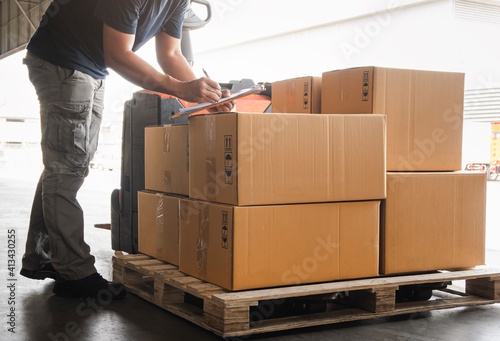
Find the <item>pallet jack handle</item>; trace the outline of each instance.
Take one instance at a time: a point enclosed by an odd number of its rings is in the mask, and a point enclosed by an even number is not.
[[[212,16],[212,12],[210,3],[206,0],[191,0],[186,10],[183,24],[181,46],[182,53],[190,65],[193,66],[194,62],[193,52],[191,40],[190,35],[190,30],[198,29],[203,27],[210,22]],[[207,11],[207,16],[205,19],[201,19],[193,10],[191,6],[192,3],[200,4],[206,7]]]

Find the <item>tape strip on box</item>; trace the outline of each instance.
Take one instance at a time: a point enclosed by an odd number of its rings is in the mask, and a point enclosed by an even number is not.
[[[161,194],[157,194],[158,199],[157,203],[156,212],[156,249],[157,257],[162,255],[163,253],[163,245],[164,223],[165,219],[164,214],[164,199],[162,195]]]
[[[207,253],[209,236],[208,222],[209,222],[208,214],[207,205],[201,203],[201,209],[199,227],[199,237],[197,243],[197,270],[199,274],[203,276],[206,272],[207,257]]]

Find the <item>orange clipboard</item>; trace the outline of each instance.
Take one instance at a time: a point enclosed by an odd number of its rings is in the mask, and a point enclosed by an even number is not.
[[[258,84],[250,88],[244,89],[237,92],[227,97],[223,98],[216,102],[212,103],[201,103],[190,106],[179,110],[179,112],[169,118],[171,120],[188,115],[190,115],[199,111],[213,107],[231,101],[245,97],[254,94],[261,92],[266,90],[265,84]]]

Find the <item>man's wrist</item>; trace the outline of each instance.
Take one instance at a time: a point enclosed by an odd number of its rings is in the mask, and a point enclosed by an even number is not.
[[[182,98],[183,94],[183,91],[182,91],[184,83],[176,79],[169,75],[165,75],[162,80],[161,84],[160,85],[160,91],[167,94],[173,95],[177,97]]]

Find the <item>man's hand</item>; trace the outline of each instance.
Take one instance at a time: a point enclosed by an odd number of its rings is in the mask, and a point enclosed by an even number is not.
[[[201,78],[186,82],[182,82],[179,88],[178,98],[179,97],[189,102],[198,103],[208,102],[209,103],[213,103],[219,100],[223,94],[220,87],[218,83],[206,77]]]
[[[234,100],[229,102],[227,102],[208,109],[209,112],[227,112],[232,111],[235,106]],[[222,94],[221,98],[225,98],[230,96],[230,94],[229,90],[224,90],[223,92],[222,90]]]
[[[156,52],[158,62],[164,73],[172,76],[181,81],[177,88],[176,96],[189,102],[196,103],[213,103],[217,101],[221,98],[228,97],[230,94],[228,90],[222,92],[218,83],[206,77],[196,78],[191,68],[182,54],[180,40],[171,36],[161,31],[156,37]],[[229,102],[211,109],[210,111],[231,111],[234,106],[234,102]]]

